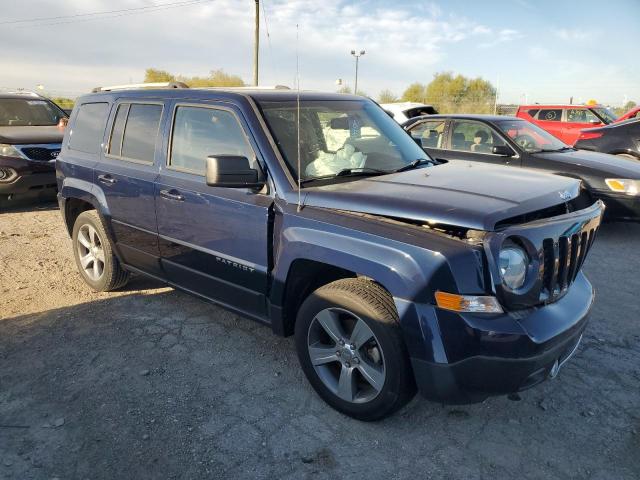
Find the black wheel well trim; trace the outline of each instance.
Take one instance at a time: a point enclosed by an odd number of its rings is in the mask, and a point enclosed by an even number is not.
[[[315,260],[301,258],[293,261],[289,268],[283,290],[282,305],[279,318],[272,318],[272,326],[275,333],[284,336],[289,336],[293,334],[297,313],[304,300],[314,291],[322,286],[343,278],[365,278],[372,280],[353,271],[334,265]]]

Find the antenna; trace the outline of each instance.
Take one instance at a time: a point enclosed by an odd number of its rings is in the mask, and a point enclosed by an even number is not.
[[[300,142],[300,88],[299,65],[299,27],[296,23],[296,83],[297,93],[296,98],[297,108],[297,112],[296,116],[297,120],[297,176],[298,198],[298,202],[297,211],[300,212],[302,208],[301,199],[301,165]]]

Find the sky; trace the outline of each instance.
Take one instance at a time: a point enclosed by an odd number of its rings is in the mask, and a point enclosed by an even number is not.
[[[591,99],[618,107],[630,99],[640,104],[640,69],[637,28],[640,17],[640,0],[579,1],[559,0],[461,0],[431,1],[261,0],[260,84],[265,85],[295,85],[297,53],[301,88],[335,92],[338,78],[353,88],[355,63],[350,50],[365,50],[359,65],[359,88],[375,98],[382,89],[389,89],[399,96],[412,82],[428,83],[436,72],[450,71],[472,77],[481,77],[498,86],[499,103],[552,102],[585,102]],[[186,75],[205,75],[216,68],[240,75],[248,83],[253,77],[254,0],[22,0],[0,0],[0,87],[34,89],[39,83],[51,95],[77,96],[96,86],[141,82],[148,66]],[[127,9],[129,10],[103,15],[90,14]]]

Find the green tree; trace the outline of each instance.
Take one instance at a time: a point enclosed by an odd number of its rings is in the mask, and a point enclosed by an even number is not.
[[[397,98],[396,96],[393,92],[388,89],[383,89],[379,94],[378,99],[379,103],[390,103],[397,102]]]
[[[340,87],[337,91],[337,93],[352,94],[352,90],[347,84],[340,86]]]
[[[174,75],[169,72],[152,68],[148,68],[145,72],[144,83],[155,82],[170,82],[177,81],[182,82],[194,88],[201,87],[224,87],[245,86],[244,81],[237,75],[226,73],[223,69],[211,70],[208,76],[201,77],[197,76],[190,77],[181,75]]]
[[[53,102],[61,108],[64,109],[72,109],[75,103],[75,100],[73,99],[62,97],[52,97],[54,98],[50,98]]]
[[[144,81],[146,83],[169,82],[176,81],[175,76],[166,71],[152,68],[147,68],[145,72],[145,76]]]
[[[407,102],[425,103],[426,87],[422,83],[416,82],[408,86],[403,93],[401,100]]]

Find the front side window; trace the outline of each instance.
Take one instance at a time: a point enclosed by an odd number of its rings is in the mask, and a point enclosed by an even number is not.
[[[85,103],[80,106],[70,133],[69,149],[94,154],[99,153],[103,139],[107,113],[108,103]]]
[[[423,148],[434,148],[438,149],[442,148],[444,135],[445,121],[443,120],[433,121],[427,121],[420,123],[411,129],[410,133],[413,138],[420,140]]]
[[[300,155],[300,176],[302,181],[325,180],[331,182],[336,178],[352,171],[369,172],[373,174],[389,173],[421,159],[429,160],[428,156],[394,120],[376,104],[368,100],[300,100],[299,121],[296,100],[286,101],[261,101],[260,105],[270,130],[293,176],[298,175],[298,151]],[[298,146],[298,124],[300,142]]]
[[[490,127],[483,123],[471,121],[454,121],[452,132],[452,149],[477,153],[492,153],[493,146],[501,146],[505,145],[504,140]]]
[[[503,133],[508,136],[525,151],[531,153],[535,153],[543,151],[557,151],[570,148],[567,145],[538,126],[525,120],[501,120],[494,123]]]
[[[170,166],[174,168],[198,174],[204,175],[207,157],[217,155],[233,155],[247,158],[251,161],[255,159],[255,155],[244,132],[235,115],[227,110],[203,107],[179,106],[175,112],[171,145]]]
[[[562,117],[562,109],[540,109],[537,116],[537,119],[543,121],[561,121]]]
[[[0,126],[57,126],[61,119],[66,118],[66,114],[48,100],[41,99],[37,98],[4,98],[0,99]]]
[[[566,121],[570,123],[600,123],[601,121],[597,116],[588,109],[583,108],[581,109],[568,109],[567,114]]]

